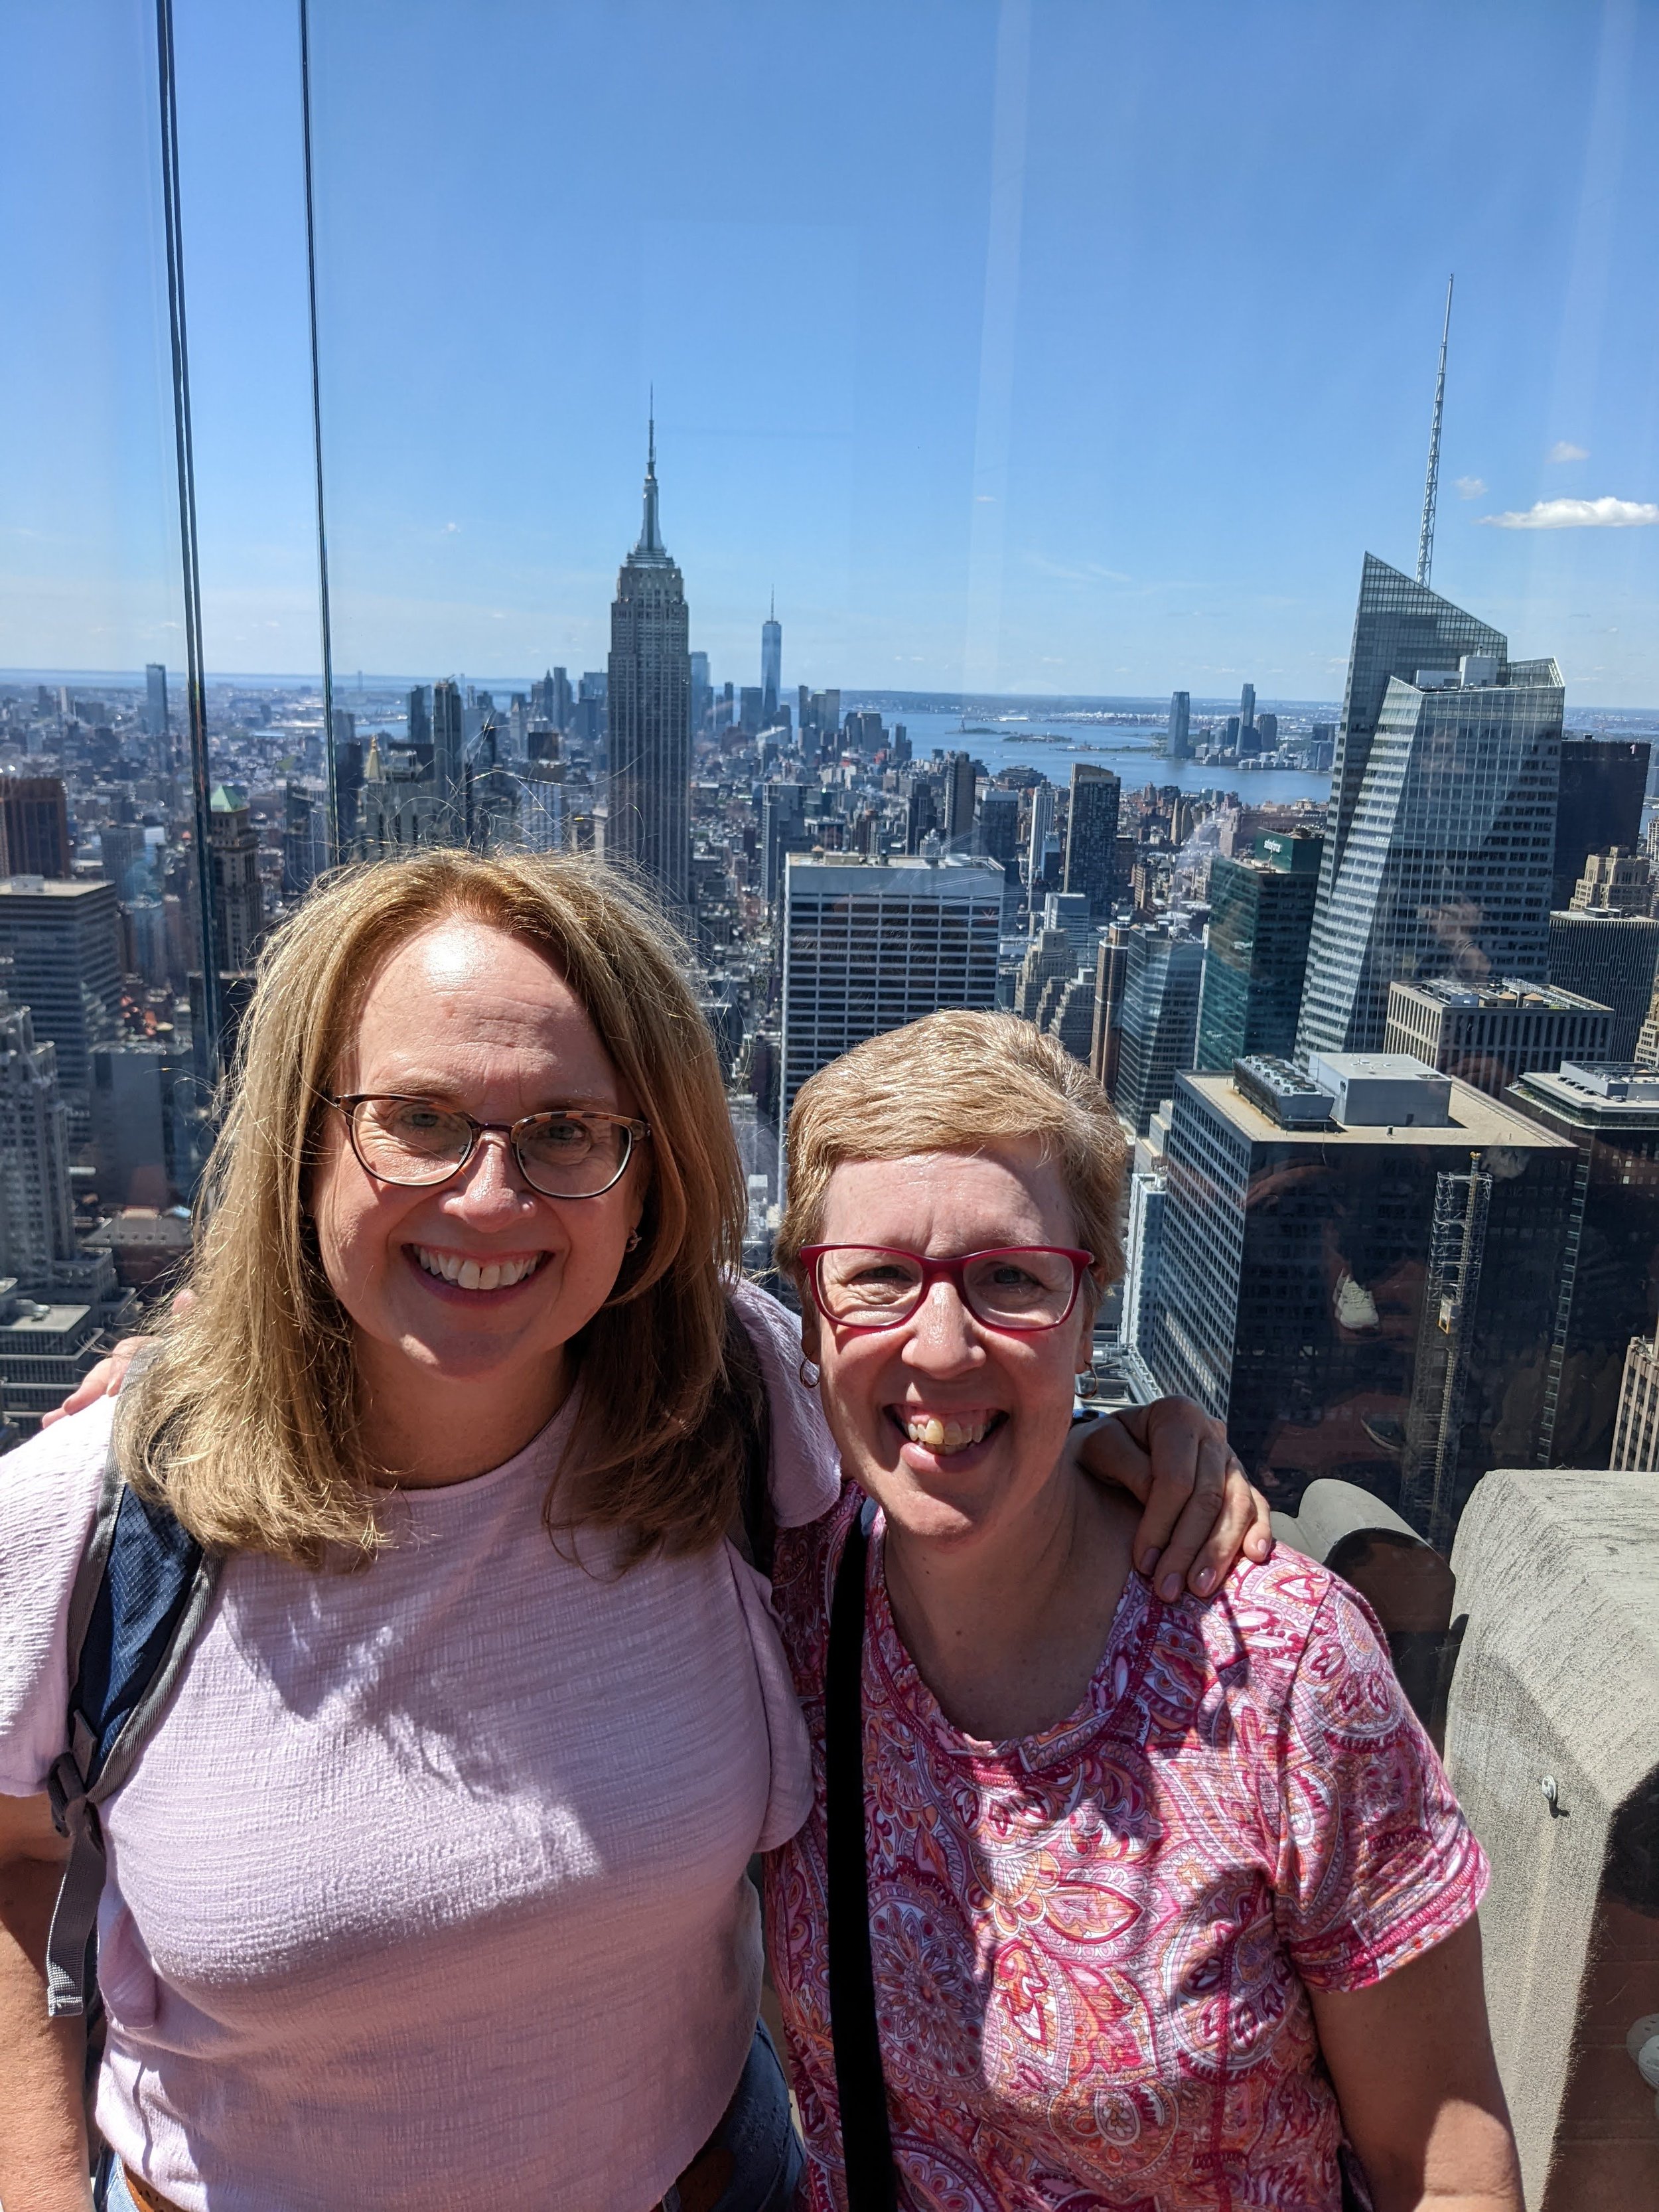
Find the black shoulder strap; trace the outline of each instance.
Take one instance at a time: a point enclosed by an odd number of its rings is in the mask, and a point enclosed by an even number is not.
[[[54,1911],[46,1959],[49,2011],[55,2016],[83,2013],[92,1985],[96,1914],[105,1875],[105,1849],[99,1808],[128,1775],[178,1678],[211,1601],[219,1562],[188,1534],[164,1506],[140,1497],[123,1482],[112,1449],[106,1467],[99,1506],[70,1598],[69,1661],[73,1680],[67,1717],[67,1748],[55,1762],[47,1780],[54,1820],[70,1844]]]
[[[848,1529],[834,1585],[826,1670],[826,1750],[828,1948],[832,2037],[849,2212],[895,2212],[896,2185],[879,2039],[871,1949],[864,1779],[862,1688],[867,1544],[875,1514],[874,1502],[866,1500]]]

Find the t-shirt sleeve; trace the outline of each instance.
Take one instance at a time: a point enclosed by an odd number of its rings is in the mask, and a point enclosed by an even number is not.
[[[799,1376],[802,1355],[799,1320],[777,1300],[753,1285],[744,1281],[733,1286],[733,1302],[759,1358],[769,1401],[771,1437],[771,1497],[779,1528],[799,1527],[816,1520],[834,1505],[840,1493],[839,1457],[826,1424],[816,1389],[804,1387]]]
[[[29,1797],[44,1790],[51,1765],[66,1746],[69,1690],[66,1622],[72,1586],[95,1512],[114,1410],[113,1401],[104,1400],[36,1436],[0,1459],[0,1795]]]
[[[1487,1863],[1459,1808],[1433,1747],[1404,1698],[1376,1618],[1357,1593],[1333,1577],[1316,1608],[1283,1715],[1280,1750],[1281,1841],[1276,1888],[1279,1930],[1301,1977],[1311,1987],[1340,1991],[1365,1988],[1433,1947],[1474,1913],[1487,1883]]]

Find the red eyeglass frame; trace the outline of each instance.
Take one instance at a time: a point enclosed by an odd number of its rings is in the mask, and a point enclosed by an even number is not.
[[[962,1304],[978,1326],[1002,1334],[1039,1334],[1064,1325],[1075,1309],[1085,1276],[1096,1262],[1093,1254],[1076,1248],[1029,1246],[990,1248],[949,1258],[930,1258],[905,1248],[852,1243],[822,1243],[800,1247],[798,1257],[806,1268],[807,1283],[814,1304],[825,1322],[834,1328],[873,1334],[904,1325],[920,1311],[936,1280],[949,1280]],[[1073,1264],[1073,1288],[1064,1311],[1054,1321],[1025,1325],[984,1321],[976,1311],[968,1294],[962,1272],[973,1261],[1018,1253],[1036,1253],[1067,1258]],[[851,1249],[884,1254],[908,1260],[921,1268],[922,1279],[915,1304],[892,1320],[877,1322],[857,1322],[841,1320],[827,1311],[820,1290],[819,1272],[823,1257],[833,1251]]]

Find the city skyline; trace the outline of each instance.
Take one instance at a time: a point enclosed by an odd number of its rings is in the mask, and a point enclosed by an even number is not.
[[[881,16],[863,7],[700,40],[649,4],[633,42],[591,21],[507,5],[452,39],[436,16],[391,40],[373,9],[324,10],[315,59],[325,459],[338,666],[601,665],[607,590],[650,379],[702,648],[736,675],[775,584],[787,623],[786,683],[1091,698],[1237,692],[1316,700],[1339,688],[1349,567],[1364,548],[1411,567],[1447,271],[1457,270],[1434,581],[1525,650],[1554,650],[1575,703],[1639,710],[1659,697],[1657,210],[1636,188],[1637,117],[1659,81],[1659,25],[1637,10],[1517,8],[1497,41],[1476,14],[1411,9],[1388,27],[1200,8],[1176,24],[1006,4]],[[207,655],[213,667],[302,674],[318,659],[293,18],[268,0],[231,13],[182,0],[183,155]],[[165,440],[148,424],[155,304],[135,295],[116,328],[6,363],[3,396],[37,435],[7,492],[4,663],[94,667],[170,659]],[[134,295],[149,241],[130,173],[144,122],[104,117],[76,192],[25,207],[19,234],[43,311],[76,268],[120,254]],[[764,165],[765,201],[739,169],[693,158],[720,112],[783,113],[805,81],[837,133],[834,161]],[[36,21],[7,33],[46,95],[20,123],[19,173],[63,182],[44,120],[76,107],[68,31]],[[491,160],[402,121],[434,100],[487,117]],[[1482,87],[1477,107],[1414,97],[1415,24],[1450,80]],[[561,161],[540,164],[540,86],[560,84]],[[114,436],[126,489],[112,499],[94,465]],[[1079,107],[1084,83],[1114,88],[1101,118]],[[684,180],[665,215],[664,169]]]

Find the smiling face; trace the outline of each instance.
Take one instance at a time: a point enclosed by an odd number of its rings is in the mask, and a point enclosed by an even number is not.
[[[1088,1363],[1094,1301],[1088,1284],[1066,1322],[1049,1330],[1018,1334],[985,1328],[964,1308],[951,1284],[937,1280],[909,1320],[879,1332],[836,1328],[808,1306],[805,1330],[809,1352],[822,1366],[823,1405],[848,1473],[879,1502],[891,1522],[910,1535],[937,1540],[968,1540],[1005,1525],[1030,1505],[1053,1476],[1070,1426],[1075,1376]],[[818,1243],[895,1247],[939,1258],[1013,1246],[1077,1246],[1078,1224],[1059,1171],[1032,1139],[970,1154],[936,1152],[896,1160],[842,1162],[830,1176]]]
[[[453,1455],[441,1442],[477,1422],[481,1450],[494,1451],[501,1435],[532,1436],[559,1405],[568,1387],[563,1348],[611,1295],[643,1206],[649,1148],[638,1146],[622,1180],[599,1197],[550,1200],[526,1185],[502,1136],[483,1137],[464,1170],[439,1187],[412,1188],[375,1182],[354,1156],[342,1112],[329,1112],[310,1195],[325,1274],[353,1323],[369,1449],[408,1451],[407,1438],[431,1436],[441,1459]],[[637,1114],[583,1008],[566,983],[539,954],[498,927],[453,916],[427,927],[389,954],[369,986],[352,1043],[335,1076],[337,1092],[412,1094],[497,1124],[562,1105]]]

